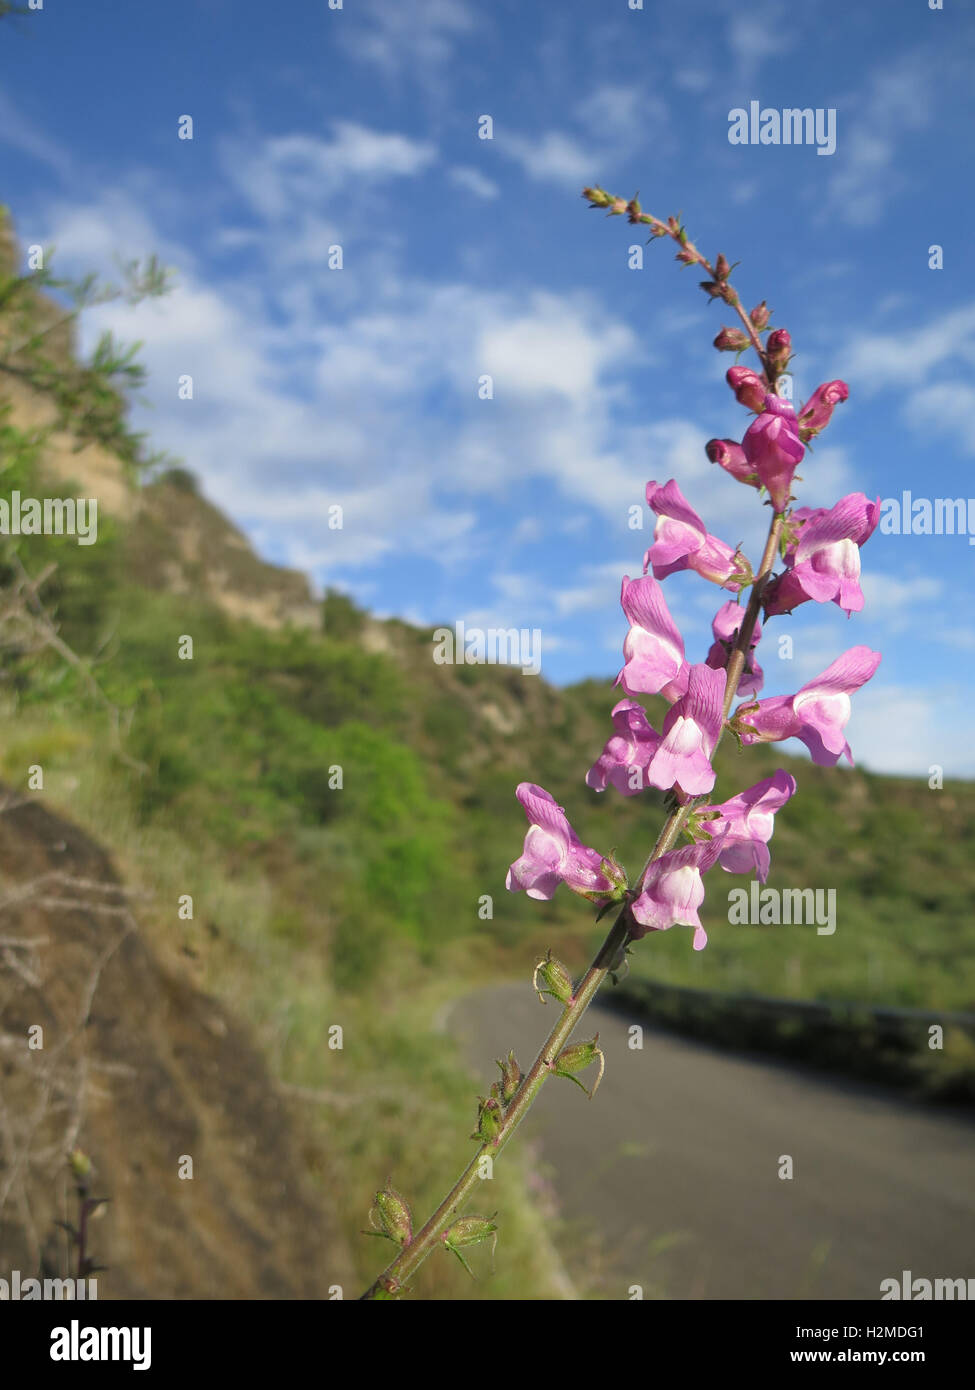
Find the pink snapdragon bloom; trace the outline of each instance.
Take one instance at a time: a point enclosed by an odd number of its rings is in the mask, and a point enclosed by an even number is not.
[[[740,630],[745,611],[739,604],[730,599],[719,610],[712,622],[712,631],[715,640],[706,657],[706,663],[710,668],[726,670],[731,650]],[[738,687],[738,694],[742,696],[754,696],[764,686],[764,673],[754,658],[755,649],[761,637],[761,623],[756,621],[744,669]]]
[[[595,850],[583,845],[569,823],[563,810],[549,793],[535,784],[521,783],[515,790],[530,823],[521,857],[510,866],[505,884],[509,891],[525,890],[529,897],[545,900],[551,899],[559,883],[563,882],[574,892],[594,902],[607,900],[621,895],[626,880],[622,870]]]
[[[751,577],[747,563],[741,555],[724,542],[708,533],[703,522],[683,496],[676,481],[671,479],[664,486],[652,481],[647,484],[646,495],[648,504],[658,517],[654,542],[647,552],[644,561],[644,572],[652,565],[654,577],[659,580],[679,571],[691,569],[707,579],[733,591],[738,591]]]
[[[815,763],[822,766],[834,766],[841,755],[853,764],[851,752],[842,732],[848,722],[851,711],[850,695],[862,687],[873,675],[881,661],[881,655],[865,646],[857,646],[844,653],[823,672],[805,684],[795,696],[781,696],[759,701],[757,709],[747,711],[739,707],[733,721],[740,732],[743,743],[770,742],[796,737],[807,746]]]
[[[769,383],[766,377],[758,374],[749,368],[741,366],[736,366],[729,369],[726,374],[726,381],[734,392],[737,401],[756,413],[762,412],[764,406],[764,399],[769,390]]]
[[[697,912],[705,897],[702,874],[712,867],[721,852],[723,839],[715,838],[666,853],[652,863],[649,868],[640,893],[631,906],[631,915],[639,927],[630,933],[634,940],[653,930],[667,930],[675,925],[686,925],[694,928],[693,949],[700,950],[706,946],[708,937]]]
[[[838,379],[819,386],[810,398],[798,411],[798,426],[800,439],[806,442],[822,431],[830,421],[835,406],[846,401],[849,396],[849,389],[846,383]]]
[[[622,700],[612,710],[612,721],[617,733],[607,741],[603,752],[587,774],[586,781],[591,788],[600,792],[612,784],[624,795],[635,795],[652,784],[648,779],[647,770],[662,741],[660,736],[650,724],[642,707],[633,700]]]
[[[795,413],[791,403],[776,395],[770,394],[765,397],[764,411],[750,425],[743,438],[743,450],[750,465],[757,473],[762,484],[767,488],[776,512],[782,513],[788,504],[793,477],[805,451],[799,437]]]
[[[721,713],[727,674],[701,663],[689,666],[687,693],[672,706],[663,723],[661,743],[647,767],[647,784],[663,789],[675,787],[692,797],[710,791],[714,786],[715,774],[710,762],[722,725]]]
[[[600,792],[610,783],[628,795],[649,787],[668,789],[676,786],[679,792],[693,796],[712,790],[716,777],[710,761],[720,730],[726,673],[698,663],[687,668],[688,692],[677,700],[665,717],[661,736],[651,727],[641,707],[633,701],[622,701],[612,710],[616,733],[606,744],[603,753],[587,774],[587,785]]]
[[[723,837],[719,859],[722,868],[732,873],[748,873],[754,870],[762,884],[766,881],[770,866],[768,843],[773,833],[775,813],[796,793],[797,783],[791,775],[780,770],[752,787],[722,804],[704,806],[696,815],[701,816],[702,826],[711,836]],[[708,819],[709,813],[716,813],[717,817]]]
[[[741,444],[731,439],[711,439],[705,446],[707,456],[712,463],[717,463],[738,481],[757,488],[761,484],[756,471],[748,461]]]
[[[661,586],[654,577],[645,576],[633,580],[624,576],[621,592],[621,604],[631,627],[624,641],[624,665],[616,680],[629,695],[662,693],[671,703],[686,693],[688,667],[684,657],[683,639],[667,607]]]
[[[832,509],[799,509],[792,514],[792,521],[799,523],[796,538],[786,551],[787,570],[769,585],[764,598],[766,617],[788,613],[800,604],[812,599],[818,602],[834,601],[848,615],[863,608],[864,600],[860,584],[860,548],[874,532],[880,518],[881,498],[872,502],[861,492],[843,497]]]

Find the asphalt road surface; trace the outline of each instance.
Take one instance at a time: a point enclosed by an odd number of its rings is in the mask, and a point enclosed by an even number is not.
[[[599,1035],[607,1070],[592,1102],[568,1080],[550,1078],[513,1143],[533,1142],[541,1183],[550,1179],[566,1224],[558,1243],[583,1296],[630,1298],[630,1286],[640,1285],[644,1297],[687,1299],[879,1299],[885,1278],[975,1278],[975,1125],[962,1114],[916,1105],[877,1087],[842,1081],[777,1062],[730,1054],[662,1032],[645,1030],[642,1049],[630,1049],[627,1017],[593,1006],[575,1039]],[[498,1073],[493,1061],[512,1047],[527,1068],[556,1015],[552,1001],[544,1009],[527,984],[480,991],[452,1006],[444,1026],[462,1044],[484,1088]],[[792,1159],[792,1179],[779,1177],[785,1155]],[[596,1067],[581,1077],[592,1084]]]

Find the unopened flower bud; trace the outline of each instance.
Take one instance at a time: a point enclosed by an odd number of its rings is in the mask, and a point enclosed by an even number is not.
[[[723,282],[727,280],[730,274],[731,267],[723,253],[719,253],[715,266],[715,276],[716,280]]]
[[[770,366],[777,374],[785,370],[791,355],[791,337],[787,329],[778,329],[770,333],[766,343],[766,352]]]
[[[801,408],[798,414],[800,438],[805,442],[814,437],[829,423],[835,406],[846,401],[849,395],[849,389],[846,383],[841,380],[834,380],[819,386],[810,398]]]
[[[533,977],[533,986],[538,994],[541,1002],[545,1002],[543,995],[547,993],[563,1004],[569,1003],[573,996],[573,982],[566,968],[549,951],[546,957],[536,965]],[[539,988],[538,980],[540,975],[545,985],[544,990]]]
[[[370,1219],[374,1227],[378,1225],[382,1228],[366,1234],[375,1234],[383,1236],[404,1247],[408,1245],[412,1239],[412,1218],[410,1209],[404,1198],[387,1183],[386,1187],[375,1194],[374,1205],[370,1213]]]
[[[92,1163],[90,1157],[81,1148],[76,1148],[69,1154],[69,1163],[76,1182],[81,1186],[85,1186],[92,1175]]]
[[[588,200],[591,206],[603,208],[609,206],[612,201],[611,196],[604,190],[598,187],[585,188],[582,193],[583,197]]]
[[[766,327],[770,319],[770,312],[764,299],[761,303],[751,310],[750,318],[754,327],[760,331]]]
[[[748,461],[741,444],[731,439],[711,439],[705,447],[707,455],[712,463],[717,463],[734,478],[740,482],[756,487],[760,486],[759,478],[754,468]]]
[[[698,261],[699,257],[695,251],[682,250],[676,254],[675,259],[679,262],[686,265],[694,264]]]
[[[723,327],[713,342],[713,346],[720,351],[731,351],[740,352],[749,346],[749,340],[746,334],[741,330],[729,327]]]
[[[598,1058],[599,1062],[599,1073],[591,1092],[586,1092],[590,1099],[594,1096],[602,1077],[604,1069],[604,1056],[598,1045],[598,1032],[592,1040],[571,1045],[562,1051],[551,1066],[553,1073],[571,1080],[585,1091],[585,1087],[575,1074],[584,1070]]]
[[[500,1097],[503,1104],[507,1105],[515,1095],[522,1080],[522,1072],[512,1049],[505,1060],[498,1059],[496,1063],[501,1070]]]
[[[462,1248],[472,1246],[493,1238],[496,1245],[498,1227],[492,1219],[476,1216],[466,1216],[455,1221],[440,1237],[444,1249],[449,1253],[455,1254],[469,1274],[474,1277],[473,1272],[460,1252]]]
[[[721,283],[711,280],[700,282],[700,287],[707,293],[710,298],[724,297],[724,287]]]
[[[769,385],[766,378],[745,367],[737,366],[729,369],[726,375],[726,380],[734,392],[738,401],[757,414],[764,410],[765,397],[769,392]]]
[[[483,1144],[489,1144],[495,1142],[503,1126],[503,1118],[501,1100],[496,1096],[490,1096],[486,1098],[479,1098],[478,1120],[476,1129],[470,1137],[479,1141]]]

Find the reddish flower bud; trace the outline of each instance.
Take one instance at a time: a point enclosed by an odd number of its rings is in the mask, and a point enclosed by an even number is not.
[[[726,380],[734,392],[738,401],[757,414],[763,412],[765,399],[770,389],[767,379],[747,367],[731,367],[726,374]]]
[[[770,312],[767,307],[766,301],[763,300],[759,305],[752,309],[750,316],[752,322],[756,330],[763,330],[767,325],[770,318]]]
[[[715,266],[715,276],[716,280],[723,282],[727,280],[730,274],[731,267],[723,253],[719,253]]]
[[[716,281],[708,281],[700,282],[700,287],[708,294],[710,298],[724,297],[724,289],[723,285]]]
[[[770,333],[766,345],[766,351],[770,365],[777,375],[786,369],[791,353],[791,337],[788,331],[784,329],[777,329]]]
[[[835,405],[847,401],[849,394],[849,389],[846,383],[841,380],[835,380],[819,386],[810,398],[801,408],[798,414],[799,433],[802,440],[807,441],[819,433],[829,423]]]
[[[713,463],[717,463],[738,481],[756,487],[760,486],[759,478],[753,466],[748,462],[742,445],[730,439],[712,439],[705,445],[708,458]]]
[[[749,346],[749,340],[746,334],[741,330],[724,326],[714,340],[713,346],[720,351],[731,351],[740,352]]]

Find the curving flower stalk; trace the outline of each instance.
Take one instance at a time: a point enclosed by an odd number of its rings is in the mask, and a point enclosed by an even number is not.
[[[427,1222],[414,1233],[411,1212],[396,1192],[396,1227],[384,1233],[402,1248],[362,1298],[385,1299],[401,1296],[417,1267],[438,1247],[461,1258],[460,1247],[498,1237],[493,1219],[461,1213],[478,1182],[483,1157],[498,1158],[550,1075],[572,1079],[597,1060],[605,1065],[596,1038],[569,1046],[569,1040],[607,975],[614,979],[631,943],[651,932],[686,924],[699,951],[708,941],[698,912],[705,898],[704,874],[718,866],[729,872],[768,876],[773,819],[796,791],[795,779],[783,771],[717,804],[707,802],[715,783],[712,756],[729,728],[743,745],[795,737],[805,741],[815,761],[832,764],[851,751],[842,733],[850,713],[850,695],[872,676],[881,657],[864,647],[854,647],[794,695],[754,700],[764,681],[754,655],[766,621],[804,601],[836,602],[848,613],[860,607],[859,549],[876,525],[875,505],[858,493],[829,509],[789,511],[792,483],[807,442],[823,429],[849,392],[844,382],[826,382],[797,413],[775,390],[793,351],[787,330],[768,330],[770,313],[764,300],[748,314],[730,282],[731,267],[722,254],[712,264],[699,252],[676,217],[662,220],[597,187],[583,192],[590,205],[651,228],[651,238],[672,238],[681,265],[699,265],[708,276],[700,288],[735,311],[743,328],[722,328],[713,345],[720,351],[756,350],[760,371],[734,366],[726,376],[738,402],[755,415],[742,440],[710,440],[706,453],[735,480],[768,495],[772,513],[763,554],[754,570],[742,553],[710,533],[674,481],[647,484],[647,502],[658,518],[641,579],[623,578],[621,601],[630,626],[618,681],[627,695],[612,711],[613,734],[586,777],[589,786],[631,796],[651,786],[669,790],[671,809],[638,876],[631,883],[615,859],[583,844],[552,796],[541,787],[525,782],[516,790],[530,823],[522,854],[509,868],[507,888],[548,900],[562,884],[604,912],[617,908],[611,928],[583,978],[576,985],[551,953],[535,965],[534,986],[562,1007],[532,1066],[523,1075],[512,1053],[500,1065],[502,1078],[478,1104],[475,1152],[467,1168]],[[691,663],[658,581],[686,569],[736,595],[719,609],[712,626],[714,642],[704,662]],[[671,705],[658,734],[636,699],[638,694],[659,694]],[[772,574],[780,552],[787,567],[778,578]],[[737,696],[749,699],[728,719]]]

